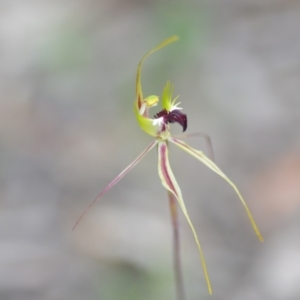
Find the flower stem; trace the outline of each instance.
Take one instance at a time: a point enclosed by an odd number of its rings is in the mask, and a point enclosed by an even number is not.
[[[173,259],[175,278],[175,284],[176,288],[177,300],[185,300],[184,284],[183,282],[182,271],[180,255],[180,248],[179,227],[178,219],[177,206],[177,202],[175,197],[172,193],[168,191],[169,204],[171,213],[171,217],[173,232]]]

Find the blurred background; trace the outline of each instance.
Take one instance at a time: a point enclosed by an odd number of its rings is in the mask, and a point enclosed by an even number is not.
[[[202,244],[214,291],[212,297],[208,295],[195,242],[184,218],[180,214],[183,269],[187,299],[299,299],[300,265],[300,101],[300,2],[296,0],[189,0],[185,1],[89,0],[0,0],[0,300],[92,300],[137,299],[156,300],[175,299],[172,263],[172,238],[167,195],[158,178],[156,152],[152,152],[99,202],[84,218],[75,231],[71,229],[79,215],[101,190],[152,141],[137,126],[132,110],[135,90],[135,73],[138,62],[145,53],[164,39],[174,34],[180,35],[181,39],[149,58],[143,68],[142,84],[145,95],[160,95],[167,80],[172,80],[189,120],[188,132],[205,132],[211,136],[217,164],[237,185],[246,199],[265,238],[262,245],[255,236],[242,206],[232,189],[216,175],[178,149],[171,148],[171,163]],[[202,139],[191,138],[188,142],[195,147],[208,151]],[[173,125],[174,133],[180,133],[180,126]]]

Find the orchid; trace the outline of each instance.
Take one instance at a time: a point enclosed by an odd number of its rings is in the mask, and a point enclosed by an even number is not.
[[[181,274],[178,245],[179,241],[178,232],[176,200],[177,200],[191,230],[198,248],[199,253],[209,294],[213,293],[201,246],[196,231],[186,208],[182,195],[181,190],[176,180],[169,163],[169,145],[173,144],[192,156],[202,163],[225,180],[233,189],[237,195],[245,209],[246,213],[255,232],[260,241],[264,240],[245,201],[236,186],[221,170],[213,161],[201,151],[193,148],[178,138],[170,133],[170,124],[177,123],[182,126],[183,132],[187,130],[187,116],[183,112],[177,97],[173,99],[173,87],[170,82],[166,82],[161,98],[162,110],[152,117],[149,114],[149,109],[155,106],[159,103],[159,97],[154,95],[144,98],[141,83],[141,70],[145,59],[158,50],[178,40],[178,36],[172,36],[161,43],[144,55],[138,65],[136,79],[136,98],[134,102],[134,113],[141,129],[154,138],[154,139],[142,153],[114,179],[110,182],[81,215],[77,221],[74,227],[75,228],[84,215],[91,207],[98,200],[117,183],[144,158],[147,153],[156,147],[158,151],[158,173],[162,184],[168,192],[172,221],[173,221],[175,253],[175,267],[178,289],[178,294],[183,294]]]

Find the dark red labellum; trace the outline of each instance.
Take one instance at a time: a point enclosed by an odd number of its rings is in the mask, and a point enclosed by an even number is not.
[[[159,118],[163,117],[165,125],[166,124],[170,123],[174,123],[176,122],[180,124],[183,128],[183,132],[186,131],[187,127],[187,118],[186,114],[184,114],[179,110],[174,110],[170,112],[164,109],[155,115],[154,118]],[[165,130],[165,126],[163,126],[163,131]]]
[[[179,110],[174,110],[170,112],[167,117],[167,121],[168,123],[172,123],[176,122],[180,124],[183,128],[183,132],[186,131],[187,127],[187,118],[186,114],[184,114]]]
[[[155,115],[154,114],[154,118],[157,118],[155,119],[162,117],[164,117],[165,122],[168,120],[166,119],[169,113],[166,109],[164,109],[158,113]]]

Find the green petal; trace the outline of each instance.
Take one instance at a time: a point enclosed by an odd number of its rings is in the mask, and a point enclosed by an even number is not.
[[[173,89],[174,89],[170,82],[168,81],[163,91],[162,98],[162,108],[168,110],[166,111],[170,111],[172,106],[172,99]]]
[[[160,141],[158,144],[158,172],[163,186],[176,197],[182,210],[185,217],[192,231],[198,248],[203,269],[209,293],[212,294],[212,290],[207,269],[204,257],[200,243],[197,234],[193,225],[191,221],[183,200],[180,188],[176,180],[170,167],[168,156],[168,146],[166,141]]]
[[[148,134],[154,137],[158,136],[157,135],[157,127],[153,125],[153,120],[140,114],[139,110],[135,104],[134,111],[135,115],[139,125],[141,128],[143,130]]]
[[[209,168],[216,173],[226,181],[234,190],[238,196],[244,207],[251,224],[258,238],[261,242],[263,242],[263,238],[250,211],[250,210],[247,205],[241,194],[234,183],[220,170],[216,164],[207,157],[205,156],[203,152],[197,150],[191,147],[187,144],[182,141],[177,139],[173,137],[169,137],[169,141],[173,143],[183,150],[197,159],[204,164]]]

